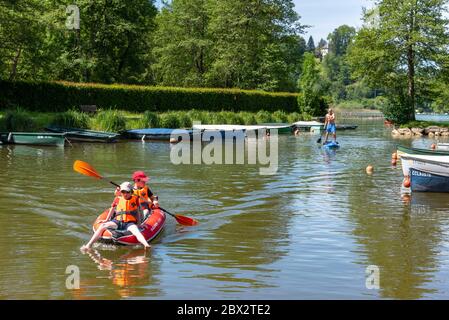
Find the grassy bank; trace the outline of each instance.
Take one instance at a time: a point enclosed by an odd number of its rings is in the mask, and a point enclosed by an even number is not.
[[[95,116],[91,116],[85,113],[74,110],[70,110],[65,112],[56,113],[34,112],[23,109],[12,109],[0,112],[0,131],[24,131],[28,132],[39,131],[43,131],[45,127],[52,124],[61,126],[113,132],[117,132],[124,130],[146,128],[191,128],[194,121],[198,121],[204,124],[228,124],[251,125],[263,123],[290,123],[302,120],[310,120],[311,117],[297,113],[288,113],[279,110],[274,112],[263,111],[255,112],[231,112],[227,111],[213,112],[197,110],[181,111],[172,111],[159,113],[148,111],[141,113],[137,113],[119,110],[100,110]]]

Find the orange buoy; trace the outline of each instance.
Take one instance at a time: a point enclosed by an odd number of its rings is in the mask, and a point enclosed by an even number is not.
[[[406,204],[410,204],[411,200],[411,195],[409,194],[403,194],[401,197],[402,202]]]
[[[410,188],[411,183],[410,182],[410,178],[411,177],[407,176],[404,178],[403,185],[405,188]]]
[[[178,141],[178,139],[174,138],[170,138],[170,143],[177,143]]]
[[[434,144],[432,144],[431,147],[432,150],[435,150],[436,149],[436,145]]]
[[[397,160],[398,158],[398,156],[396,152],[395,151],[392,155],[392,159]]]
[[[366,173],[370,175],[372,174],[374,169],[372,165],[368,165],[366,168]]]
[[[398,165],[397,164],[397,160],[396,159],[392,159],[391,164],[394,166]]]

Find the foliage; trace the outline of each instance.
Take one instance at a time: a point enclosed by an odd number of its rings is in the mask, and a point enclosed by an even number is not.
[[[298,97],[298,104],[301,112],[315,116],[324,116],[327,105],[323,97],[325,93],[325,87],[323,87],[324,81],[320,75],[319,66],[314,55],[311,53],[306,53],[303,64],[303,72],[300,78],[299,83],[300,94]]]
[[[428,82],[447,68],[448,62],[447,48],[449,43],[447,28],[448,22],[445,16],[447,0],[417,1],[383,0],[377,2],[374,9],[365,11],[364,16],[365,25],[358,33],[353,44],[349,49],[348,59],[355,77],[359,79],[366,79],[370,87],[381,88],[389,101],[385,109],[389,117],[405,122],[414,119],[416,103],[426,99]]]
[[[93,120],[93,128],[97,130],[111,132],[118,132],[126,130],[126,119],[120,111],[116,110],[106,110],[98,113]]]
[[[18,132],[27,131],[31,128],[31,129],[35,128],[36,124],[35,122],[25,110],[18,108],[16,109],[6,110],[3,116],[0,120],[0,127],[1,131],[5,131],[7,132],[14,131]]]
[[[95,105],[104,109],[118,109],[142,112],[146,111],[161,112],[171,110],[182,110],[199,109],[215,111],[228,110],[237,111],[251,111],[266,110],[270,111],[283,110],[287,112],[297,111],[297,94],[289,93],[269,93],[261,91],[253,91],[234,89],[187,88],[161,87],[153,87],[121,85],[81,84],[77,83],[19,82],[0,81],[0,104],[5,105],[22,106],[34,111],[66,111],[69,107],[84,105]]]
[[[85,113],[74,110],[70,110],[63,113],[56,114],[54,118],[52,120],[51,124],[65,127],[76,128],[88,128],[89,126],[90,117]]]

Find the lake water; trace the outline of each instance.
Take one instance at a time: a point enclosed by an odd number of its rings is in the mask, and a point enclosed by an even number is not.
[[[317,135],[279,136],[279,169],[276,175],[261,176],[257,165],[173,165],[170,161],[170,145],[163,143],[76,144],[62,148],[45,148],[21,146],[0,146],[0,182],[0,299],[7,299],[284,299],[384,299],[449,298],[449,199],[446,194],[414,194],[410,196],[401,195],[401,169],[390,165],[391,154],[398,143],[423,147],[427,147],[434,141],[424,138],[395,140],[381,122],[365,122],[355,131],[338,132],[341,149],[327,153],[316,144]],[[78,159],[89,162],[102,174],[116,182],[128,181],[133,170],[145,170],[151,177],[150,186],[159,196],[161,205],[170,211],[198,219],[201,223],[195,227],[181,227],[169,216],[166,228],[147,254],[140,248],[98,246],[89,254],[83,255],[78,248],[90,238],[92,221],[113,201],[113,187],[105,182],[80,175],[72,170],[73,162]],[[76,266],[80,271],[80,290],[66,289],[67,266]],[[379,289],[367,289],[367,268],[373,265],[379,269]],[[364,172],[369,163],[376,169],[371,177]]]

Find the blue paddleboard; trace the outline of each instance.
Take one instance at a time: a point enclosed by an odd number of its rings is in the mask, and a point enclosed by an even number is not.
[[[337,143],[333,141],[330,141],[326,142],[324,145],[323,143],[323,147],[325,147],[331,149],[335,149],[340,147],[341,146]]]

